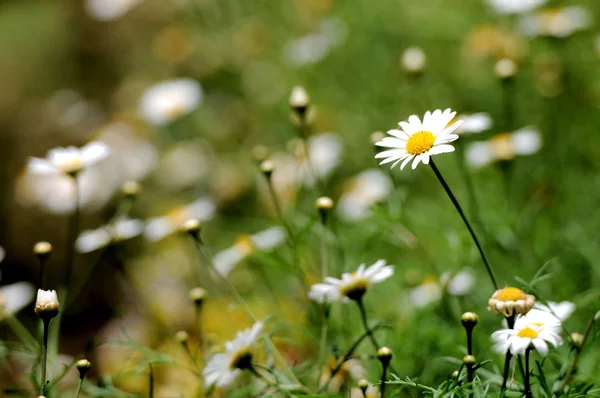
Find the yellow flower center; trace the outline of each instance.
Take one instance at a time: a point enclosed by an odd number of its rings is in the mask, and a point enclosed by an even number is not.
[[[506,287],[498,292],[495,298],[496,300],[506,302],[511,301],[526,300],[526,294],[521,290],[517,288],[513,287]]]
[[[245,255],[250,255],[254,250],[254,246],[249,235],[240,235],[235,241],[234,245],[239,251]]]
[[[522,329],[517,333],[517,336],[524,338],[537,338],[539,334],[538,333],[538,332],[533,329],[529,327],[526,327]]]
[[[435,141],[435,136],[432,132],[426,131],[419,131],[408,138],[406,145],[406,150],[408,154],[414,155],[418,155],[426,152],[431,149]]]
[[[189,213],[186,207],[180,207],[172,210],[168,212],[166,216],[174,227],[178,228],[191,218]]]
[[[490,140],[492,147],[493,152],[498,159],[506,160],[510,160],[515,156],[515,152],[513,146],[510,134],[508,133],[501,133],[491,138]]]
[[[252,365],[252,353],[248,349],[244,349],[235,353],[232,357],[229,365],[230,369],[250,369]]]
[[[344,285],[340,287],[340,293],[345,296],[353,300],[357,300],[361,298],[366,291],[369,286],[369,280],[362,278],[357,278]],[[354,278],[355,274],[352,275]]]
[[[75,173],[79,171],[83,168],[83,163],[81,157],[77,155],[77,156],[68,157],[59,161],[57,165],[58,168],[66,173]]]

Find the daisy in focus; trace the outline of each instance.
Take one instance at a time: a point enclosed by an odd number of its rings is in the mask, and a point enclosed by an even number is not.
[[[143,94],[140,100],[139,107],[139,112],[143,119],[154,125],[163,125],[175,120],[195,110],[200,104],[203,98],[203,93],[200,84],[194,80],[187,78],[182,78],[158,83],[147,89]]]
[[[326,277],[324,283],[318,283],[313,285],[308,293],[308,297],[314,301],[320,302],[341,300],[346,301],[352,300],[359,301],[371,285],[382,282],[392,276],[394,272],[393,266],[387,265],[385,260],[381,259],[367,268],[364,263],[353,273],[343,273],[341,279],[330,277]]]
[[[485,141],[474,142],[469,144],[466,149],[465,159],[468,165],[475,168],[480,168],[497,161],[506,161],[511,160],[518,156],[532,155],[539,151],[542,145],[542,141],[541,134],[535,129],[531,127],[526,127],[511,133],[507,133],[499,134]]]
[[[492,334],[492,339],[495,344],[495,351],[502,353],[510,351],[512,355],[523,355],[528,348],[533,348],[543,356],[547,355],[549,348],[548,343],[556,347],[562,344],[562,339],[558,334],[556,328],[556,324],[545,322],[547,323],[533,322],[527,315],[519,317],[516,321],[513,329],[504,329],[497,331]]]
[[[225,352],[214,355],[207,364],[203,371],[205,382],[208,386],[216,385],[218,387],[225,387],[230,386],[241,373],[244,370],[252,368],[252,363],[253,355],[251,350],[262,331],[264,325],[260,322],[256,322],[253,327],[237,333],[233,341],[227,342],[225,346]]]
[[[75,245],[78,252],[83,253],[91,252],[108,246],[111,244],[128,240],[140,235],[144,230],[144,225],[141,220],[125,218],[119,218],[112,223],[97,229],[83,231],[76,240]]]
[[[147,222],[144,234],[149,241],[157,241],[180,230],[184,223],[189,220],[195,219],[201,222],[211,219],[214,215],[216,211],[216,204],[210,198],[201,198],[186,206],[179,207],[172,210],[164,216],[153,218]]]
[[[503,315],[507,317],[519,314],[522,315],[527,314],[533,307],[535,303],[535,296],[527,294],[520,289],[508,286],[494,292],[494,293],[488,302],[488,308],[489,310]]]
[[[452,121],[457,114],[449,109],[442,111],[438,109],[433,112],[426,112],[422,122],[417,115],[412,115],[408,118],[408,122],[399,122],[400,129],[389,130],[387,133],[393,137],[386,137],[375,144],[381,147],[392,148],[379,153],[374,157],[378,159],[383,158],[380,165],[393,162],[391,169],[401,162],[401,170],[412,160],[412,170],[421,162],[428,165],[431,156],[454,151],[454,147],[448,143],[455,141],[459,136],[453,133],[462,125],[462,121]]]
[[[519,23],[520,30],[527,36],[545,36],[561,38],[567,37],[581,30],[588,28],[592,24],[592,19],[589,11],[582,7],[576,6],[546,9],[535,14],[524,16]]]
[[[108,146],[102,142],[97,141],[93,141],[80,148],[73,147],[59,148],[51,149],[47,154],[46,158],[37,158],[33,157],[29,158],[27,169],[29,173],[44,175],[60,173],[71,175],[75,175],[85,168],[96,164],[108,157],[110,154],[110,150]]]

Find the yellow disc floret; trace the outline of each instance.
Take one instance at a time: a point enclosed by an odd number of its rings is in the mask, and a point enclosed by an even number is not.
[[[520,289],[513,287],[505,287],[504,289],[500,290],[494,298],[497,300],[506,302],[511,301],[526,300],[526,294]]]
[[[414,155],[418,155],[426,152],[431,149],[435,141],[435,136],[432,132],[426,131],[420,131],[410,136],[406,143],[406,150],[408,154]]]
[[[517,333],[517,336],[524,338],[537,338],[539,334],[538,333],[537,331],[529,327],[526,327],[522,329]]]

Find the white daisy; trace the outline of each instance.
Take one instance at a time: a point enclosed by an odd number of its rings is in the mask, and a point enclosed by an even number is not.
[[[492,338],[495,344],[495,350],[501,353],[505,353],[510,350],[512,355],[524,354],[527,349],[531,347],[538,351],[542,356],[546,356],[548,352],[548,342],[556,347],[562,344],[562,340],[555,329],[556,325],[552,324],[532,322],[527,316],[522,316],[517,319],[513,329],[504,329],[497,331],[492,334]]]
[[[463,124],[456,132],[461,135],[464,135],[478,133],[488,130],[492,127],[492,120],[488,113],[479,112],[481,113],[468,114],[464,114],[457,117],[462,120]]]
[[[503,14],[519,14],[528,12],[545,3],[548,0],[488,0],[488,2],[498,13]]]
[[[148,122],[155,125],[164,125],[182,116],[191,112],[199,106],[203,98],[203,94],[200,84],[194,80],[187,78],[182,78],[163,82],[155,84],[144,92],[140,100],[139,107],[139,111],[142,117]]]
[[[402,161],[401,170],[413,159],[412,168],[415,169],[420,162],[428,165],[430,156],[454,151],[454,147],[448,143],[458,139],[458,135],[453,133],[462,125],[462,121],[453,121],[456,114],[449,109],[442,111],[438,109],[433,112],[426,112],[422,122],[416,115],[412,115],[408,118],[408,122],[403,121],[399,123],[401,130],[394,129],[386,132],[394,137],[386,137],[375,145],[392,149],[378,153],[374,158],[385,158],[380,164],[394,162],[391,167],[392,168]]]
[[[172,210],[164,216],[153,218],[147,222],[144,234],[150,241],[157,241],[165,237],[178,231],[187,220],[195,219],[201,222],[206,221],[212,218],[216,211],[216,204],[209,198],[201,198],[186,206],[179,207]]]
[[[429,276],[424,279],[423,283],[409,291],[409,299],[413,306],[417,308],[421,308],[435,302],[439,301],[444,293],[455,296],[461,296],[469,294],[474,286],[475,280],[474,274],[468,270],[462,270],[453,275],[449,272],[445,272],[440,276],[439,280],[434,276]]]
[[[531,323],[548,328],[552,328],[556,333],[560,333],[562,326],[562,322],[568,318],[572,314],[575,309],[575,304],[565,301],[560,303],[548,302],[548,305],[537,303],[534,306],[525,316]]]
[[[28,163],[28,171],[33,174],[39,174],[44,175],[58,173],[71,174],[75,174],[88,167],[98,163],[110,155],[110,148],[102,142],[95,141],[87,144],[81,148],[72,147],[51,149],[47,154],[46,158],[40,158],[30,157]]]
[[[97,229],[84,231],[80,234],[75,243],[76,249],[81,253],[86,253],[94,251],[107,246],[113,243],[119,242],[133,238],[141,234],[144,230],[144,225],[142,220],[125,218],[121,217],[110,224]]]
[[[18,282],[13,284],[7,285],[0,287],[0,321],[4,318],[15,314],[29,304],[33,300],[35,289],[31,284],[26,282]]]
[[[326,298],[330,300],[342,299],[343,301],[356,300],[361,299],[364,294],[371,285],[385,280],[392,276],[394,272],[393,266],[387,265],[385,260],[381,259],[372,265],[367,267],[362,263],[354,273],[343,273],[341,279],[330,277],[326,277],[324,283],[319,283],[312,285],[307,297],[321,302]]]
[[[542,141],[541,134],[535,129],[531,127],[526,127],[511,133],[503,133],[495,136],[488,140],[471,143],[466,148],[465,160],[468,165],[475,168],[480,168],[493,162],[502,160],[505,161],[514,159],[517,156],[525,156],[534,154],[539,151],[542,145]]]
[[[526,293],[518,288],[508,286],[504,288],[496,290],[488,301],[488,310],[504,315],[506,317],[518,314],[524,315],[532,309],[535,303],[535,297]]]
[[[93,18],[102,21],[109,21],[117,19],[125,14],[130,10],[143,1],[144,0],[85,0],[85,8],[88,14]]]
[[[286,233],[284,228],[280,227],[271,227],[252,235],[243,235],[239,237],[231,247],[217,253],[212,260],[216,269],[221,275],[225,276],[240,262],[258,250],[268,250],[273,249],[281,244],[285,241]]]
[[[393,183],[388,173],[378,169],[368,169],[351,178],[345,185],[343,192],[337,203],[336,210],[340,217],[348,221],[360,221],[370,216],[371,212],[371,207],[375,204],[386,199],[390,195],[393,190]]]
[[[561,38],[567,37],[580,30],[588,28],[591,23],[591,17],[589,11],[582,7],[575,6],[559,8],[551,8],[532,15],[528,15],[522,18],[519,24],[521,31],[528,36],[549,36]]]
[[[215,385],[218,387],[226,387],[232,384],[239,375],[245,369],[249,369],[252,365],[252,354],[251,349],[262,332],[263,324],[260,322],[256,322],[253,327],[237,333],[234,340],[226,343],[225,349],[225,353],[215,354],[210,360],[203,371],[205,382],[207,386]]]

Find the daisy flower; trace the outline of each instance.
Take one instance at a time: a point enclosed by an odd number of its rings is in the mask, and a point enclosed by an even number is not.
[[[81,253],[86,253],[94,251],[107,246],[113,243],[124,241],[135,237],[141,234],[144,230],[144,225],[142,221],[137,219],[119,218],[112,223],[97,229],[84,231],[80,234],[75,243],[76,249]]]
[[[431,303],[439,301],[444,293],[456,296],[463,296],[469,294],[473,287],[475,282],[474,274],[468,270],[463,270],[453,275],[449,272],[444,272],[438,280],[435,276],[429,276],[424,279],[423,283],[409,291],[409,298],[412,304],[417,308],[425,307]]]
[[[540,324],[536,322],[532,322],[527,316],[522,316],[517,319],[513,329],[504,329],[497,331],[492,334],[492,339],[495,344],[495,350],[501,353],[507,353],[510,349],[511,355],[523,355],[529,347],[533,348],[543,356],[547,355],[549,349],[548,344],[549,343],[556,347],[562,344],[562,339],[558,334],[553,324]]]
[[[27,169],[32,174],[38,174],[45,175],[59,173],[74,175],[88,167],[98,163],[110,155],[110,148],[102,142],[95,141],[87,144],[81,148],[77,148],[72,146],[65,148],[59,148],[51,149],[47,154],[46,158],[37,158],[33,157],[29,158]]]
[[[377,146],[392,148],[376,154],[375,158],[385,158],[380,164],[394,162],[391,167],[392,168],[402,161],[401,170],[412,160],[412,170],[421,162],[428,165],[430,156],[454,151],[454,147],[448,144],[458,139],[458,135],[453,133],[462,125],[462,121],[453,121],[456,114],[449,109],[442,111],[438,109],[433,112],[426,112],[422,122],[417,115],[412,115],[408,118],[408,122],[399,122],[400,129],[389,130],[387,133],[393,137],[387,137],[376,143]]]
[[[213,258],[213,264],[218,272],[223,276],[227,276],[234,267],[244,259],[256,252],[258,250],[268,250],[273,249],[281,244],[285,241],[286,233],[283,227],[272,227],[251,235],[243,235],[239,237],[231,247],[217,253]]]
[[[0,321],[7,317],[15,314],[29,304],[32,300],[34,296],[34,288],[30,283],[24,282],[19,282],[12,284],[0,287]]]
[[[463,135],[479,133],[488,130],[492,127],[492,120],[488,113],[480,112],[481,113],[468,114],[464,114],[458,117],[463,121],[463,125],[457,130],[458,135]]]
[[[371,213],[371,207],[378,202],[382,201],[388,197],[393,190],[393,182],[388,174],[378,169],[368,169],[351,178],[345,185],[343,192],[337,204],[336,209],[340,217],[348,221],[359,221],[369,217]]]
[[[354,273],[343,273],[341,279],[330,277],[325,277],[325,283],[318,283],[312,286],[308,294],[308,298],[319,300],[319,298],[327,297],[331,300],[335,300],[342,299],[343,301],[356,300],[360,300],[364,294],[372,284],[381,282],[392,276],[394,272],[393,266],[387,265],[385,260],[381,259],[372,265],[367,267],[362,263]]]
[[[216,210],[216,205],[210,198],[201,198],[186,206],[179,207],[172,210],[164,216],[153,218],[148,221],[145,229],[144,234],[150,241],[157,241],[165,237],[178,231],[187,220],[195,219],[201,222],[211,219],[214,215]]]
[[[356,381],[364,377],[366,371],[359,361],[355,359],[351,359],[344,362],[334,376],[331,379],[331,374],[335,370],[342,358],[337,358],[331,357],[328,362],[327,365],[321,375],[320,381],[319,385],[324,385],[330,378],[331,380],[326,391],[331,394],[339,393],[346,384],[352,381]]]
[[[529,312],[533,307],[535,303],[535,296],[527,294],[520,289],[508,286],[494,292],[494,293],[488,302],[488,309],[508,317],[517,314],[523,315]]]
[[[541,134],[535,129],[531,127],[526,127],[511,133],[503,133],[495,136],[488,140],[471,143],[467,146],[466,150],[465,159],[468,165],[475,168],[479,168],[497,161],[506,161],[514,159],[517,156],[523,156],[532,155],[539,151],[542,145],[542,141]]]
[[[562,38],[567,37],[580,30],[588,28],[591,23],[591,17],[589,11],[582,7],[576,6],[569,6],[571,7],[555,8],[542,11],[536,14],[524,16],[519,23],[520,29],[525,36],[548,36]]]
[[[251,369],[253,356],[251,350],[262,331],[264,325],[260,322],[256,322],[253,327],[237,333],[233,341],[226,343],[225,352],[214,355],[207,364],[203,372],[206,385],[209,386],[215,385],[218,387],[226,387],[231,385],[244,369]]]
[[[500,14],[519,14],[526,13],[545,3],[548,0],[488,0],[488,3]]]
[[[91,17],[100,21],[110,21],[115,20],[124,15],[130,10],[143,1],[144,0],[85,0],[85,8],[87,12]]]
[[[189,78],[182,78],[158,83],[146,90],[141,97],[139,105],[139,111],[143,119],[154,125],[164,125],[182,116],[191,112],[199,106],[203,97],[203,93],[201,87],[198,82]]]

